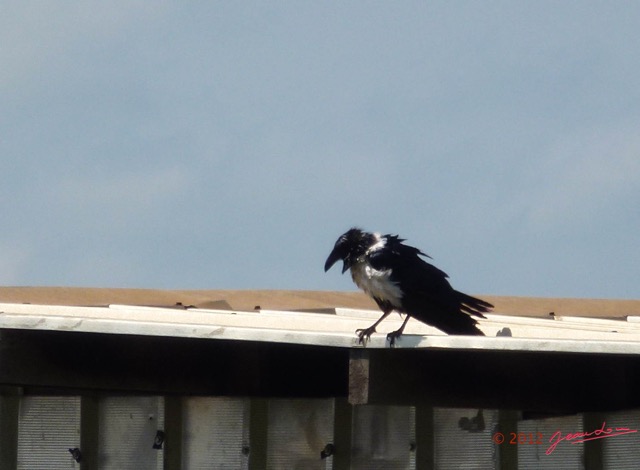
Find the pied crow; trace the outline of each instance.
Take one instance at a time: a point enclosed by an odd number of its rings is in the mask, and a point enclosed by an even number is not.
[[[454,290],[447,279],[447,274],[424,260],[421,256],[431,258],[418,249],[403,243],[405,240],[395,235],[366,232],[358,228],[352,228],[339,237],[327,259],[324,268],[326,273],[339,259],[343,261],[342,273],[350,269],[352,278],[356,285],[371,297],[383,311],[383,315],[369,328],[355,330],[360,342],[365,345],[380,322],[394,310],[407,316],[399,329],[388,334],[387,337],[392,347],[401,335],[410,317],[435,327],[448,334],[469,335],[484,335],[477,327],[477,322],[473,317],[486,318],[482,315],[494,307],[490,303]]]

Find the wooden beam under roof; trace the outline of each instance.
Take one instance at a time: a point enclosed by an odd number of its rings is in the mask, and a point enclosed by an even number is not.
[[[607,411],[640,407],[640,355],[621,356],[606,354],[553,353],[532,351],[444,350],[416,349],[391,350],[377,349],[364,350],[352,349],[350,353],[349,380],[349,402],[354,405],[400,405],[522,410],[567,414],[588,411]]]

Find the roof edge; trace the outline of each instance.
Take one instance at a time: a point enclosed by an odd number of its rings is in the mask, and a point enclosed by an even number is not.
[[[376,304],[360,291],[348,292],[296,290],[246,290],[212,289],[192,290],[178,289],[174,290],[154,289],[121,288],[69,287],[17,287],[0,287],[0,303],[25,303],[50,305],[97,306],[115,304],[160,306],[164,307],[185,306],[193,306],[201,308],[226,308],[238,310],[252,310],[256,308],[275,310],[304,310],[323,309],[339,307],[346,308],[378,310]],[[551,312],[558,315],[610,318],[619,318],[631,315],[640,315],[640,300],[607,299],[555,298],[510,296],[477,295],[495,305],[495,313],[537,317],[548,317]]]

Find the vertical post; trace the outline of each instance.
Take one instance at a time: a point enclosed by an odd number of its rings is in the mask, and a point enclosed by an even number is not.
[[[498,426],[493,436],[494,444],[498,446],[499,466],[499,470],[518,470],[518,445],[508,445],[510,433],[517,431],[519,412],[511,410],[500,410],[498,417]],[[495,436],[499,434],[504,439],[499,439]]]
[[[183,430],[183,417],[182,398],[178,397],[165,397],[164,401],[165,407],[165,419],[164,430],[165,434],[164,451],[164,470],[180,470],[182,466]]]
[[[81,403],[80,442],[80,448],[82,455],[82,459],[80,463],[81,470],[98,470],[99,466],[98,458],[99,454],[99,399],[95,396],[81,396]]]
[[[595,439],[584,442],[584,446],[583,451],[585,470],[604,470],[603,449],[604,439]],[[603,413],[584,413],[583,418],[583,432],[591,432],[600,428],[606,420],[606,415]]]
[[[21,390],[16,387],[0,388],[0,469],[15,470],[17,467],[18,431],[20,399]]]
[[[251,399],[250,407],[249,436],[250,443],[249,460],[249,470],[262,470],[267,468],[268,432],[268,399]]]
[[[434,418],[433,407],[425,405],[418,405],[415,409],[415,427],[416,449],[416,470],[435,470],[435,447]]]
[[[333,456],[333,470],[349,470],[351,467],[352,428],[353,408],[345,398],[336,398],[334,401],[334,439],[335,453]]]

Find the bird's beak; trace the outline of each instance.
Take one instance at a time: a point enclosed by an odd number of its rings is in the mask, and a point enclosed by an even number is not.
[[[340,258],[341,260],[341,255],[339,251],[335,248],[330,254],[327,259],[325,263],[324,269],[326,273]],[[342,272],[343,273],[348,269],[346,261],[345,262]]]
[[[350,261],[348,259],[344,259],[343,262],[342,274],[344,274],[349,268],[350,270],[351,265]]]

